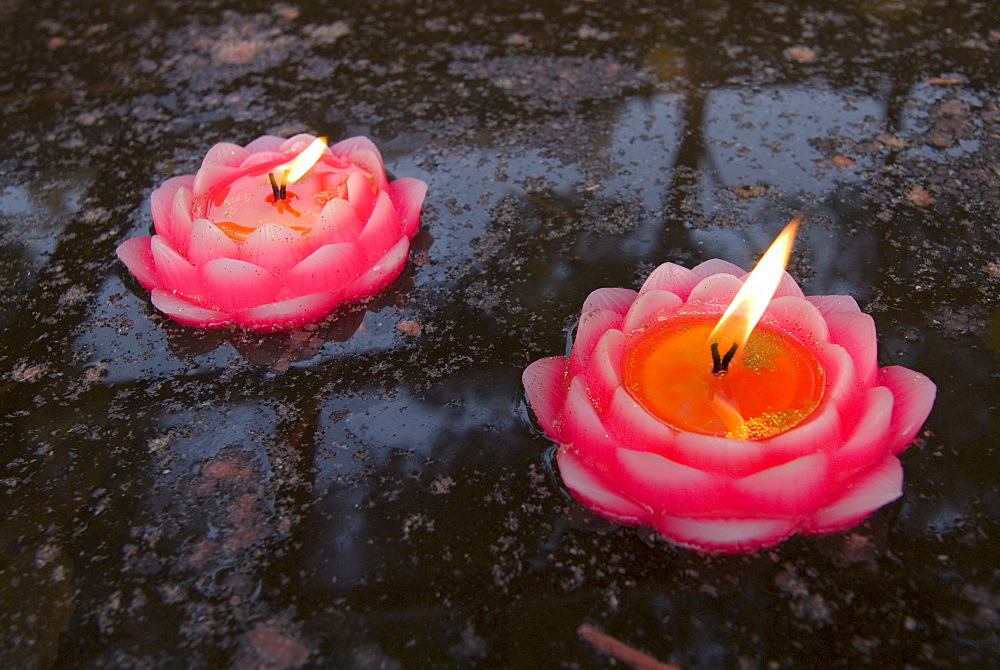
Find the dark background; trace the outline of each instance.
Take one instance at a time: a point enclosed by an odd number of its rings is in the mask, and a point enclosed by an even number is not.
[[[0,658],[13,668],[421,668],[444,667],[597,668],[613,665],[576,636],[585,621],[682,668],[983,668],[1000,666],[1000,454],[997,447],[1000,142],[1000,25],[993,2],[925,0],[458,2],[165,2],[0,0]],[[748,267],[801,206],[809,213],[790,268],[808,293],[851,293],[878,322],[881,363],[913,367],[938,382],[939,400],[917,444],[904,453],[905,495],[847,534],[793,538],[771,551],[715,558],[673,548],[643,531],[597,521],[566,497],[551,469],[550,443],[532,426],[519,383],[522,367],[538,357],[560,354],[586,294],[601,286],[637,287],[655,265],[720,257]],[[316,330],[277,335],[195,331],[164,319],[113,255],[117,243],[150,230],[149,193],[169,176],[193,172],[212,143],[298,133],[372,136],[394,175],[419,177],[430,185],[420,232],[404,274],[383,295]]]

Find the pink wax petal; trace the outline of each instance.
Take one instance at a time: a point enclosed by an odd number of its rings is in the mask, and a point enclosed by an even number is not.
[[[825,316],[832,314],[844,312],[861,312],[860,308],[853,297],[845,295],[832,295],[828,296],[808,296],[805,298],[818,307],[821,313]]]
[[[290,159],[299,155],[313,143],[318,137],[307,133],[300,133],[284,140],[278,148],[280,152],[287,155]],[[328,146],[325,151],[330,152],[330,148]]]
[[[665,538],[678,545],[694,548],[704,551],[726,553],[739,553],[773,546],[794,533],[796,529],[795,523],[787,520],[755,519],[722,519],[704,520],[665,516],[658,521],[656,528]]]
[[[198,266],[217,258],[240,258],[240,251],[235,242],[213,223],[206,219],[199,219],[193,223],[190,238],[190,245],[188,251],[188,257],[193,265]]]
[[[554,440],[558,442],[561,434],[559,421],[565,401],[568,388],[566,373],[568,358],[559,356],[539,359],[528,366],[522,374],[522,380],[530,406],[542,430]]]
[[[564,444],[571,444],[577,453],[596,469],[603,471],[609,469],[617,444],[602,423],[591,401],[582,376],[571,379],[560,421],[560,433]]]
[[[164,214],[161,208],[168,204],[157,197],[158,208],[154,210],[154,227],[158,234],[170,240],[171,244],[180,251],[186,253],[189,243],[193,220],[191,214],[193,197],[191,191],[183,187],[173,190],[169,205],[169,210]]]
[[[186,175],[182,177],[176,177],[169,179],[161,186],[152,192],[150,199],[152,217],[156,233],[168,237],[172,236],[172,214],[175,198],[179,190],[183,189],[188,191],[190,203],[190,188],[193,184],[194,175]]]
[[[151,291],[151,301],[154,307],[179,323],[196,327],[211,328],[218,328],[225,327],[231,324],[231,314],[210,309],[189,301],[180,295],[158,288]]]
[[[262,152],[273,153],[278,152],[286,140],[281,137],[269,135],[259,137],[247,144],[245,148],[251,153],[258,153]]]
[[[832,464],[831,471],[840,479],[851,476],[856,472],[882,460],[888,452],[889,446],[890,424],[893,412],[894,400],[892,392],[886,387],[875,387],[867,390],[863,397],[859,420],[843,445],[832,454]]]
[[[775,298],[782,297],[788,297],[805,298],[804,294],[799,285],[787,271],[783,271],[782,276],[776,289],[774,295]]]
[[[854,419],[849,415],[856,406],[854,397],[861,389],[857,383],[853,360],[844,348],[836,344],[828,343],[820,349],[817,356],[826,376],[823,403],[831,403],[841,409],[849,424]]]
[[[219,165],[238,168],[251,153],[245,148],[235,144],[226,142],[222,142],[214,145],[208,152],[202,162],[202,165]]]
[[[375,184],[379,190],[385,189],[388,183],[386,179],[383,159],[377,147],[368,137],[358,136],[340,141],[330,147],[333,154],[346,159],[354,164],[363,166],[375,179]]]
[[[591,356],[590,363],[586,370],[585,377],[590,395],[599,413],[603,414],[610,406],[615,389],[621,386],[621,364],[626,344],[626,339],[623,333],[618,330],[612,329],[605,332],[598,342]]]
[[[371,184],[367,178],[360,171],[356,170],[351,173],[346,182],[347,192],[347,198],[361,220],[367,221],[375,205],[376,197]]]
[[[635,300],[637,295],[636,291],[623,288],[599,288],[589,294],[584,303],[580,313],[585,313],[600,309],[609,310],[624,315]]]
[[[419,226],[421,208],[427,192],[427,184],[421,180],[409,177],[402,177],[390,182],[386,188],[392,201],[393,206],[398,213],[401,221],[403,234],[411,238],[416,232]]]
[[[201,196],[207,194],[221,183],[232,181],[241,169],[224,165],[212,164],[204,164],[199,169],[195,176],[193,192]]]
[[[612,487],[603,477],[586,466],[574,452],[573,447],[561,447],[557,453],[557,460],[560,476],[564,484],[583,505],[604,517],[622,523],[635,525],[641,523],[651,515],[648,507],[627,499],[614,491]]]
[[[808,347],[811,348],[829,341],[829,332],[826,321],[816,307],[811,303],[801,298],[786,296],[771,300],[762,316],[761,323],[773,325],[783,332],[793,337]]]
[[[603,423],[619,444],[631,449],[660,453],[669,456],[679,433],[651,414],[636,401],[623,387],[620,386],[613,391],[611,402],[603,417]]]
[[[273,170],[285,164],[294,157],[287,155],[279,150],[273,151],[262,151],[250,154],[240,167],[240,172],[247,174],[265,175],[269,170]],[[276,174],[276,178],[282,176]]]
[[[733,477],[740,477],[748,475],[767,467],[777,464],[769,452],[766,444],[754,441],[732,439],[682,431],[678,431],[675,439],[663,455],[673,460],[705,471]]]
[[[891,440],[889,446],[891,453],[897,454],[904,450],[913,440],[928,416],[935,400],[937,388],[935,384],[925,376],[901,366],[890,366],[880,370],[880,383],[891,390],[896,401],[890,428]]]
[[[731,303],[736,294],[742,287],[743,283],[735,275],[718,273],[701,280],[691,292],[686,303],[685,307],[691,305],[695,307],[700,303],[705,304],[719,305],[724,308]]]
[[[408,257],[409,245],[409,238],[403,237],[374,264],[345,289],[345,299],[350,300],[356,299],[371,295],[380,290],[390,283],[399,275]]]
[[[726,496],[727,482],[725,478],[677,463],[655,453],[619,448],[616,453],[615,481],[628,498],[643,501],[656,512],[671,515],[698,516],[716,511]]]
[[[201,292],[202,284],[198,269],[186,259],[162,236],[156,235],[151,238],[150,247],[159,279],[158,287],[173,292],[177,292],[190,296],[198,296]]]
[[[837,407],[831,403],[822,403],[815,413],[802,423],[788,431],[764,440],[767,450],[767,463],[768,467],[789,461],[816,452],[834,450],[844,439],[843,423]]]
[[[223,258],[209,261],[200,269],[204,287],[204,297],[206,301],[218,307],[220,311],[235,313],[259,305],[275,301],[282,284],[273,273],[246,261]]]
[[[875,323],[871,316],[861,312],[845,311],[829,314],[825,317],[829,328],[831,341],[844,347],[854,364],[858,385],[865,387],[871,386],[874,382],[877,369],[877,337]]]
[[[311,246],[302,235],[284,225],[276,223],[265,223],[247,236],[240,251],[239,258],[259,266],[273,273],[282,273],[293,267],[309,255]]]
[[[357,243],[343,243],[324,245],[311,254],[285,273],[283,279],[290,296],[305,296],[318,293],[332,293],[343,296],[347,287],[360,276],[365,269],[363,254]]]
[[[663,290],[653,289],[642,293],[628,311],[621,328],[624,333],[629,334],[638,329],[644,329],[654,326],[660,321],[672,316],[681,306],[683,302],[676,294]]]
[[[309,234],[311,240],[316,244],[322,245],[343,242],[356,242],[364,228],[365,224],[358,216],[353,207],[344,199],[336,198],[328,202],[324,207],[316,223]]]
[[[599,309],[582,314],[576,332],[570,358],[570,374],[577,374],[577,371],[582,372],[586,367],[587,361],[598,341],[605,332],[611,329],[617,329],[621,325],[622,315],[614,311]]]
[[[151,250],[151,236],[145,236],[127,239],[117,247],[116,254],[145,289],[150,290],[161,282]]]
[[[732,275],[738,278],[742,277],[747,273],[744,269],[730,262],[719,259],[710,259],[692,268],[692,272],[703,279],[711,276],[715,274],[725,274]]]
[[[823,503],[828,489],[828,457],[824,454],[814,453],[733,481],[734,494],[729,503],[739,516],[775,518],[793,518],[807,514]]]
[[[338,296],[332,293],[317,293],[262,305],[246,310],[235,315],[234,321],[240,326],[262,332],[286,330],[321,321],[339,302]]]
[[[687,268],[671,263],[664,263],[659,266],[649,275],[639,291],[640,295],[651,290],[664,290],[675,294],[683,300],[687,299],[691,291],[698,284],[702,277]]]
[[[829,533],[844,530],[855,525],[879,508],[899,498],[902,494],[903,472],[901,464],[896,457],[890,455],[870,470],[866,471],[844,488],[838,499],[815,513],[804,526],[809,533]]]
[[[398,241],[403,236],[400,220],[387,193],[383,190],[377,197],[375,205],[359,238],[359,243],[369,261],[374,261],[382,255]]]

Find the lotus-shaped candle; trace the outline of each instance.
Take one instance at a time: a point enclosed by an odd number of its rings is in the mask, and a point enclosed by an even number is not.
[[[368,138],[354,137],[327,147],[323,140],[304,134],[287,139],[266,135],[243,147],[228,142],[214,145],[196,174],[170,178],[151,195],[154,235],[128,239],[117,248],[117,255],[150,294],[153,305],[177,322],[206,328],[239,327],[259,331],[285,330],[322,319],[336,307],[374,294],[398,276],[407,258],[410,240],[416,232],[427,184],[411,177],[388,181],[380,152]]]
[[[570,356],[539,359],[524,371],[523,380],[532,410],[545,433],[558,444],[557,462],[564,484],[583,505],[600,515],[620,523],[650,526],[672,543],[705,551],[732,553],[769,547],[796,533],[819,534],[845,530],[901,495],[903,474],[897,455],[913,440],[928,415],[937,390],[928,378],[903,367],[877,367],[875,322],[848,296],[805,296],[780,262],[757,307],[748,307],[736,294],[758,281],[735,264],[713,259],[690,270],[668,262],[654,270],[638,292],[620,288],[597,289],[585,301]]]

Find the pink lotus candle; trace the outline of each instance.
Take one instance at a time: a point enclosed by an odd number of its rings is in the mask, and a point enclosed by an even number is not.
[[[426,184],[415,178],[400,178],[389,183],[378,148],[364,136],[348,139],[327,147],[322,139],[304,134],[287,139],[265,135],[244,147],[227,143],[216,144],[207,154],[197,174],[171,178],[151,195],[154,235],[128,239],[117,248],[117,255],[147,290],[155,307],[178,322],[206,328],[237,327],[260,331],[285,330],[322,319],[337,306],[372,295],[397,277],[408,256],[409,242],[417,230]]]
[[[621,523],[651,526],[670,542],[704,551],[732,553],[769,547],[796,533],[819,534],[845,530],[901,495],[903,474],[897,455],[913,440],[931,410],[937,388],[928,378],[900,366],[877,367],[875,321],[848,296],[806,296],[784,269],[796,225],[793,221],[749,276],[736,266],[716,258],[690,270],[670,263],[658,267],[639,290],[600,288],[586,299],[570,356],[540,359],[527,368],[522,376],[531,406],[544,432],[558,444],[557,461],[563,482],[578,501],[599,515]]]

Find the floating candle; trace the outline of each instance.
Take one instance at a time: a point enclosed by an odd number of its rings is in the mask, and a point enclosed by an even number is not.
[[[711,260],[690,270],[668,263],[656,268],[638,292],[612,288],[594,291],[585,302],[570,356],[540,359],[526,368],[523,378],[529,401],[540,426],[558,444],[557,461],[562,479],[574,497],[594,512],[621,523],[651,526],[671,542],[701,550],[732,553],[770,546],[797,532],[815,534],[845,530],[901,495],[902,471],[897,455],[912,441],[931,410],[937,387],[926,377],[900,366],[877,368],[875,322],[848,296],[804,296],[795,281],[780,268],[765,281],[721,260]],[[745,286],[764,285],[763,296],[755,305],[736,298]]]
[[[197,174],[171,178],[152,194],[151,202],[155,235],[128,239],[117,248],[117,255],[150,293],[153,305],[178,322],[208,328],[237,326],[258,331],[284,330],[320,320],[339,305],[372,295],[398,276],[407,258],[410,240],[416,232],[427,184],[414,178],[400,178],[389,183],[378,148],[365,137],[350,138],[328,147],[322,139],[303,134],[287,139],[265,135],[244,147],[227,143],[217,144],[208,152]]]

